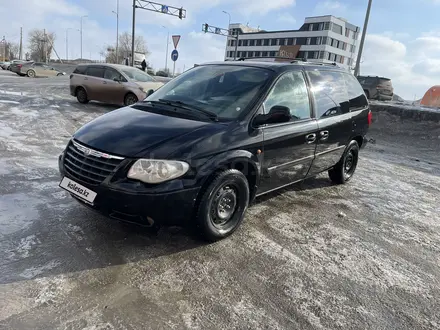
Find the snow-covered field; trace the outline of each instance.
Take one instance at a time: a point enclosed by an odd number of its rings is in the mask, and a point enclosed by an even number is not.
[[[344,186],[332,186],[325,175],[257,201],[249,210],[243,226],[230,238],[212,245],[202,245],[187,231],[177,228],[167,228],[154,235],[137,228],[112,221],[95,214],[76,203],[58,187],[57,157],[73,132],[83,124],[115,108],[94,103],[82,105],[68,94],[68,77],[32,80],[0,71],[0,261],[0,328],[5,329],[298,329],[440,329],[440,207],[440,133],[438,123],[404,120],[385,112],[377,114],[370,136],[377,143],[370,143],[362,153],[357,172],[351,183]]]

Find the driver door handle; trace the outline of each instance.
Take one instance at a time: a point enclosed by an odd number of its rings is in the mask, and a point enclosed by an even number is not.
[[[315,143],[316,138],[316,134],[314,133],[310,134],[309,133],[306,137],[306,142],[309,144],[313,143],[314,141]]]
[[[325,140],[328,139],[329,135],[329,132],[327,131],[321,131],[320,134],[320,138],[321,140]]]
[[[103,84],[107,84],[107,82],[105,81],[103,81]]]

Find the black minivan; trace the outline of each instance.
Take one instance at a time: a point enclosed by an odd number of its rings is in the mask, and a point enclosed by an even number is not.
[[[101,116],[84,125],[73,136],[59,159],[59,167],[62,177],[60,185],[80,202],[114,219],[148,226],[196,224],[205,239],[213,241],[229,236],[241,223],[248,205],[255,197],[327,171],[333,182],[342,184],[351,179],[357,166],[359,150],[367,144],[366,135],[372,118],[367,99],[357,79],[350,73],[334,65],[321,65],[298,61],[293,63],[273,62],[236,61],[208,63],[196,66],[167,83],[144,100]]]

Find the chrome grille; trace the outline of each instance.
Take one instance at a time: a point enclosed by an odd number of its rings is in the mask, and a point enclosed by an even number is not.
[[[121,162],[124,158],[123,157],[115,156],[104,153],[91,149],[72,140],[69,143],[64,158],[64,167],[67,174],[73,178],[93,185],[97,185],[104,181],[108,176]]]

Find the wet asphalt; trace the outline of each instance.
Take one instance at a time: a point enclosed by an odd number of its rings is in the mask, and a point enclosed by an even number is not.
[[[348,185],[333,186],[326,175],[260,199],[250,207],[242,227],[228,239],[209,245],[200,242],[190,231],[176,227],[162,229],[156,234],[102,217],[81,206],[59,188],[57,158],[73,132],[83,124],[116,108],[95,103],[80,105],[68,92],[68,77],[45,79],[28,79],[0,70],[0,254],[0,329],[345,329],[440,329],[440,123],[404,121],[385,113],[377,114],[370,136],[374,141],[362,152],[356,175]]]

